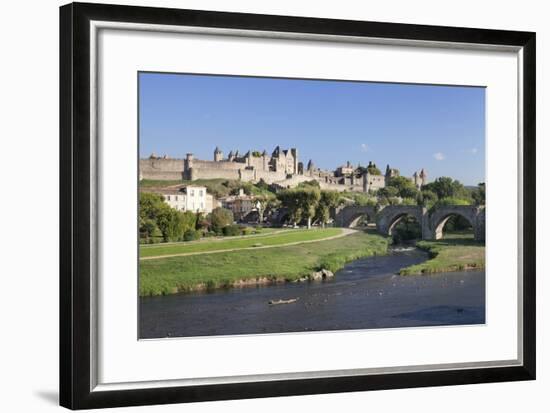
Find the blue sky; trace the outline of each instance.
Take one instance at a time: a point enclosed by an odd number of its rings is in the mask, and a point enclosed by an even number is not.
[[[153,153],[181,158],[188,152],[194,153],[196,158],[212,160],[215,146],[220,146],[226,157],[230,150],[238,149],[242,154],[249,150],[272,151],[276,145],[298,148],[300,160],[306,165],[310,158],[320,168],[333,169],[347,161],[365,166],[371,159],[381,170],[388,164],[400,170],[402,175],[409,176],[424,166],[430,181],[439,176],[450,176],[470,186],[485,181],[485,88],[466,87],[263,78],[147,73],[140,73],[140,157],[146,157]]]

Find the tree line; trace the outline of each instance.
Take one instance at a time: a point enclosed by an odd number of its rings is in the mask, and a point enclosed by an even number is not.
[[[369,194],[353,192],[347,192],[339,193],[335,191],[321,190],[318,181],[313,180],[302,183],[295,188],[283,190],[277,193],[277,199],[282,207],[286,208],[288,212],[288,220],[295,225],[306,221],[310,228],[313,222],[323,226],[329,222],[331,210],[343,204],[348,203],[378,207],[388,205],[415,205],[424,206],[432,209],[443,205],[476,205],[481,206],[485,204],[485,184],[481,183],[474,189],[465,187],[462,183],[449,177],[441,177],[430,183],[418,188],[410,179],[400,176],[389,178],[387,186]]]
[[[139,225],[140,243],[147,243],[185,241],[195,240],[207,236],[224,236],[245,235],[261,230],[258,228],[252,228],[235,225],[232,211],[221,207],[215,208],[210,214],[188,211],[179,211],[166,204],[162,195],[153,193],[140,192]]]
[[[288,221],[295,225],[306,223],[309,229],[314,223],[324,227],[330,220],[332,211],[340,205],[347,203],[362,205],[380,206],[400,204],[424,206],[430,208],[446,205],[485,205],[485,184],[481,183],[475,188],[468,188],[458,181],[448,177],[441,177],[419,188],[407,177],[397,176],[389,179],[385,187],[371,193],[345,192],[341,193],[328,190],[321,190],[319,182],[315,180],[303,182],[295,188],[280,190],[275,193],[270,194],[266,184],[253,188],[259,192],[255,197],[258,207],[259,223],[263,222],[265,216],[283,207],[288,213]],[[190,241],[204,236],[221,235],[237,235],[249,233],[255,229],[235,225],[233,213],[229,210],[219,207],[207,215],[197,212],[175,210],[165,203],[162,195],[158,194],[142,192],[140,196],[139,221],[140,241],[147,242]]]

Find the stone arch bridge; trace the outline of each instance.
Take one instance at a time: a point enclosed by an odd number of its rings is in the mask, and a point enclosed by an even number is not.
[[[394,227],[398,224],[400,220],[407,216],[411,216],[415,218],[421,227],[422,233],[422,239],[429,240],[440,239],[443,235],[443,228],[451,216],[456,215],[463,217],[471,224],[474,232],[474,238],[477,240],[485,240],[485,208],[474,206],[442,206],[430,212],[427,208],[419,206],[397,205],[389,205],[378,210],[372,206],[349,206],[338,209],[335,215],[334,225],[341,227],[351,227],[362,217],[367,217],[369,222],[375,222],[378,232],[384,235],[390,235]]]

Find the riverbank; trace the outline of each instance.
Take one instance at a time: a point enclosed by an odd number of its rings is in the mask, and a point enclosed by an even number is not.
[[[481,324],[485,322],[485,277],[483,271],[454,272],[440,274],[436,276],[395,276],[399,269],[423,262],[429,258],[427,252],[416,248],[397,248],[380,255],[355,260],[345,265],[330,282],[284,283],[274,284],[264,288],[235,288],[193,293],[140,297],[140,338],[147,339],[169,337],[192,337],[243,334],[255,334],[413,327],[424,326]],[[283,302],[287,304],[273,305],[269,303]]]
[[[417,247],[426,251],[430,254],[430,259],[422,263],[404,268],[399,271],[399,275],[413,275],[460,271],[469,270],[481,270],[485,269],[485,244],[474,240],[457,238],[432,241],[420,241],[416,243]]]
[[[387,253],[389,240],[381,235],[358,232],[341,238],[258,250],[251,249],[236,251],[174,257],[140,261],[140,283],[139,288],[140,296],[162,295],[236,286],[295,281],[308,276],[313,272],[324,269],[335,272],[349,262],[360,258]]]

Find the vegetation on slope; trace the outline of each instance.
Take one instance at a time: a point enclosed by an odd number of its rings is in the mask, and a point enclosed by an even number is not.
[[[443,240],[429,241],[418,241],[416,246],[429,252],[430,259],[422,263],[405,268],[400,270],[399,275],[406,275],[429,274],[435,273],[480,269],[485,269],[485,244],[471,239],[457,238],[452,238]]]

